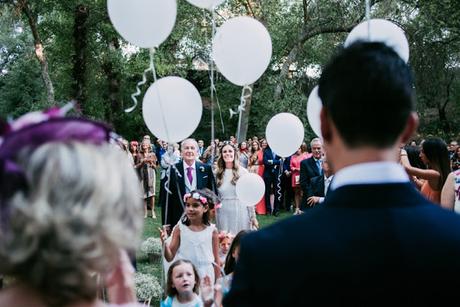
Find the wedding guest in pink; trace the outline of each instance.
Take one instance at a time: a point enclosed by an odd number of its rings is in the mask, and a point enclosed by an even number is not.
[[[300,164],[303,160],[308,158],[310,156],[307,152],[307,146],[304,142],[298,150],[297,150],[295,154],[291,156],[290,163],[292,183],[292,187],[294,191],[294,198],[295,208],[294,215],[297,215],[301,213],[300,206],[302,195],[302,190],[300,186]]]
[[[256,173],[260,176],[263,177],[264,168],[263,159],[263,152],[261,149],[259,142],[257,140],[253,140],[250,152],[250,157],[248,163],[248,171],[251,173]],[[255,208],[256,213],[260,215],[265,215],[266,213],[265,201],[263,197]]]

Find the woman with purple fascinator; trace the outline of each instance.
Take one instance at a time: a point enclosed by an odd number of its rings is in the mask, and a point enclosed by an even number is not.
[[[125,251],[136,249],[142,227],[142,213],[141,194],[137,178],[125,155],[109,143],[116,135],[104,124],[81,118],[67,118],[63,116],[73,105],[68,105],[63,108],[56,108],[43,112],[35,112],[27,114],[15,121],[2,125],[0,133],[0,274],[13,277],[12,281],[0,294],[0,306],[78,306],[82,307],[111,306],[137,306],[133,283],[133,270]],[[98,275],[102,277],[111,303],[116,305],[109,305],[96,298],[101,285],[96,282]]]

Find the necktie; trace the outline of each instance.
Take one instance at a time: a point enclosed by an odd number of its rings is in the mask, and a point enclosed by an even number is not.
[[[192,172],[193,168],[192,167],[188,167],[187,170],[187,177],[189,181],[189,182],[191,185],[193,181],[193,177]]]
[[[317,160],[316,161],[316,165],[317,163],[318,170],[320,174],[322,173],[321,160],[319,159]]]

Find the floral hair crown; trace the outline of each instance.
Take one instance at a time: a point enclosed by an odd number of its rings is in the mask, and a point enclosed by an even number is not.
[[[207,198],[203,196],[199,193],[198,192],[194,192],[192,193],[186,193],[183,198],[183,201],[186,202],[188,198],[192,198],[201,202],[201,204],[206,205],[208,202]]]
[[[224,240],[224,239],[228,239],[232,240],[234,237],[234,235],[232,233],[224,231],[222,231],[218,233],[218,238],[220,242]]]

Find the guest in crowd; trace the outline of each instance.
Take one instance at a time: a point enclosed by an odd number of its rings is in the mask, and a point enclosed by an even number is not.
[[[252,141],[250,157],[248,163],[248,169],[250,173],[255,173],[263,178],[264,169],[263,160],[263,152],[258,141]],[[265,196],[256,204],[255,209],[256,213],[260,215],[266,215]]]
[[[181,151],[182,161],[177,162],[174,169],[170,172],[169,190],[172,192],[168,197],[163,198],[168,200],[162,208],[162,224],[172,226],[171,228],[179,222],[183,214],[183,196],[193,190],[207,188],[215,192],[215,185],[214,176],[212,172],[211,167],[196,160],[198,153],[198,145],[195,139],[186,139],[181,144]]]
[[[323,204],[297,217],[284,220],[272,226],[248,235],[243,238],[230,292],[224,299],[224,306],[299,306],[308,305],[335,306],[388,306],[398,303],[414,306],[437,306],[450,305],[458,299],[458,278],[460,274],[460,216],[436,206],[425,198],[414,188],[402,166],[397,163],[400,144],[407,142],[417,127],[418,119],[415,109],[413,81],[409,67],[392,48],[377,42],[357,42],[342,50],[323,70],[319,82],[319,94],[323,107],[320,115],[321,129],[328,160],[336,172],[329,192]]]
[[[203,155],[205,151],[204,142],[203,140],[198,140],[198,159],[202,162],[203,162],[202,159]]]
[[[263,158],[264,170],[263,177],[265,184],[265,198],[266,212],[275,216],[279,216],[279,210],[281,202],[281,192],[279,187],[281,176],[280,170],[281,160],[279,156],[275,154],[268,145],[267,141],[263,139],[262,143],[263,153]],[[271,198],[273,194],[274,198]]]
[[[321,139],[315,137],[310,143],[312,154],[310,158],[302,160],[300,164],[300,186],[302,190],[303,195],[302,196],[301,206],[302,210],[306,210],[311,208],[307,203],[308,187],[312,178],[322,175],[322,170],[321,161],[323,153],[323,145]]]
[[[451,160],[459,147],[458,142],[455,140],[451,140],[448,146],[449,157]]]
[[[0,306],[68,306],[97,307],[128,303],[137,306],[133,283],[133,269],[125,252],[137,249],[142,229],[142,214],[141,193],[137,177],[124,154],[108,143],[112,132],[105,125],[80,118],[55,118],[51,116],[44,121],[29,123],[18,130],[11,130],[1,136],[0,155],[0,227],[1,231],[0,250],[0,274],[11,276],[9,287],[0,291]],[[113,304],[107,304],[96,297],[101,286],[107,287],[109,301]],[[97,276],[102,277],[103,285],[97,282]]]
[[[302,197],[302,189],[300,185],[300,165],[302,161],[308,158],[308,154],[306,151],[306,144],[302,144],[299,148],[294,155],[292,155],[290,160],[291,178],[291,183],[294,193],[294,200],[295,208],[294,215],[301,214],[300,205]]]
[[[221,206],[216,211],[216,220],[218,231],[226,231],[234,234],[242,230],[248,230],[252,228],[258,228],[258,223],[255,212],[254,206],[250,206],[240,201],[236,193],[236,184],[240,177],[249,172],[245,169],[240,167],[236,149],[232,142],[226,141],[224,146],[219,149],[219,156],[217,162],[216,175],[216,183],[219,195],[221,199]]]
[[[460,169],[460,147],[457,147],[451,158],[451,166],[452,170],[456,170]]]
[[[431,201],[435,203],[440,204],[441,191],[448,175],[450,172],[450,165],[448,155],[447,146],[445,142],[438,138],[431,138],[425,140],[422,145],[422,149],[420,153],[420,158],[427,168],[428,169],[421,169],[410,165],[407,155],[407,153],[403,148],[401,151],[401,162],[410,176],[415,176],[415,183],[421,185],[420,192]],[[424,179],[423,183],[419,183],[420,179]]]
[[[135,163],[137,159],[137,155],[139,154],[139,145],[137,141],[134,140],[130,142],[130,145],[129,150],[133,158],[133,159]]]
[[[152,208],[151,209],[152,218],[155,219],[156,215],[154,210],[155,208],[156,182],[156,173],[157,161],[156,156],[151,150],[151,143],[144,138],[144,140],[142,143],[140,152],[137,156],[137,160],[135,166],[139,171],[140,178],[142,187],[144,192],[143,199],[144,197],[144,218],[147,218],[148,214],[148,207]]]
[[[327,160],[326,155],[324,155],[322,161],[322,174],[316,177],[313,177],[307,189],[307,206],[311,207],[324,202],[325,197],[329,190],[333,177],[333,171],[329,164]]]
[[[460,170],[456,170],[451,173],[448,176],[445,183],[441,193],[441,206],[446,209],[455,211],[455,212],[460,214]]]
[[[240,166],[244,167],[246,170],[248,167],[248,165],[250,153],[246,142],[244,141],[239,144],[239,158]]]

